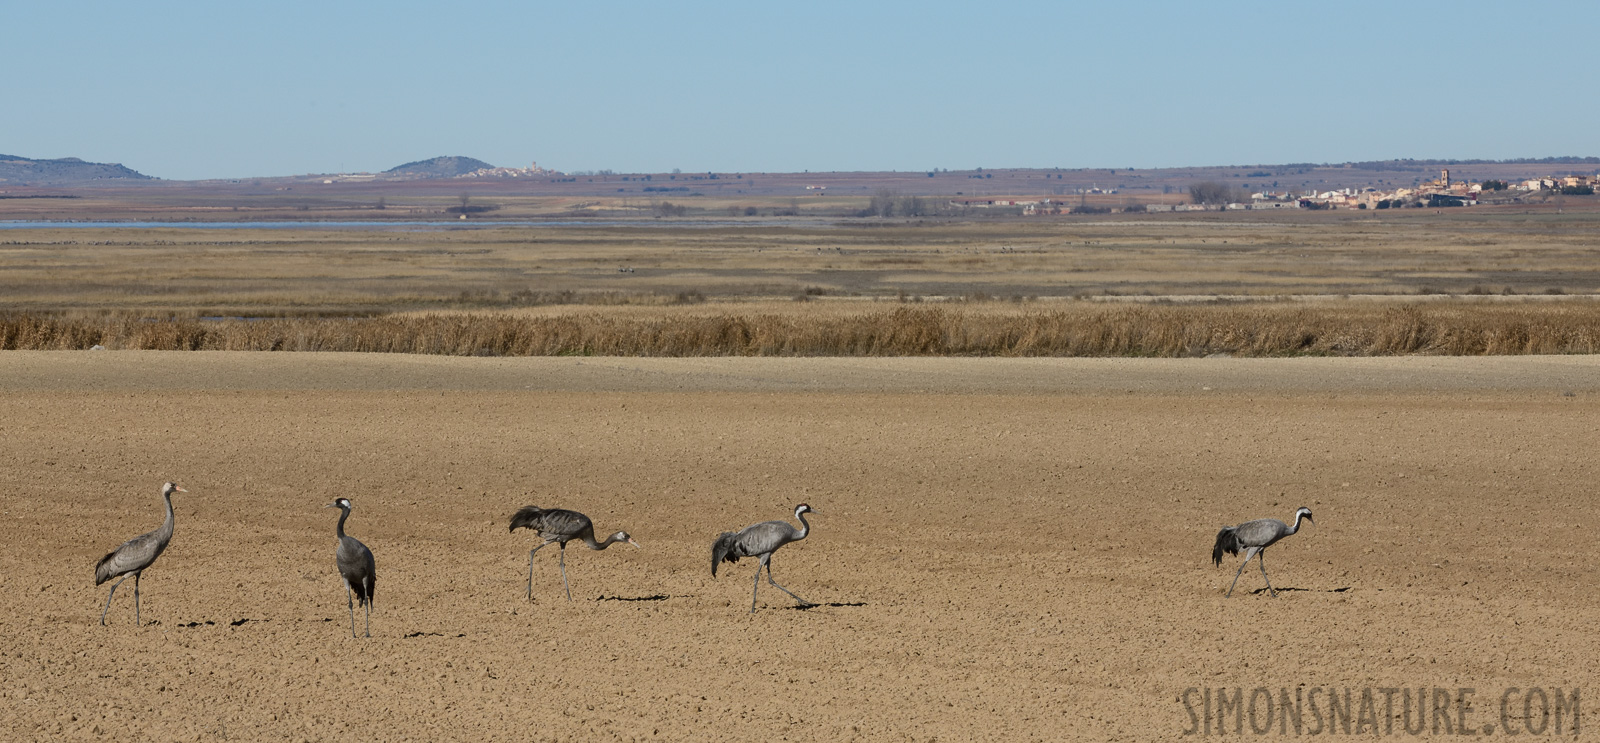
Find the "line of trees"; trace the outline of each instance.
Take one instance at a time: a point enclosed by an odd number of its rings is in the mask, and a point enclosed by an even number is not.
[[[1206,205],[1224,205],[1230,203],[1249,201],[1249,194],[1243,190],[1226,184],[1212,181],[1206,181],[1189,185],[1190,198],[1194,203]]]
[[[860,216],[897,217],[915,217],[938,216],[949,212],[942,207],[943,202],[935,199],[927,199],[917,196],[902,196],[897,192],[887,189],[880,189],[871,199],[867,209],[860,213]]]

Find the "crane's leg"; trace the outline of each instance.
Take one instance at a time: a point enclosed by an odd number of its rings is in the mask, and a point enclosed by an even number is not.
[[[352,590],[347,583],[347,606],[349,610],[351,626],[352,638],[356,637],[354,626],[353,611],[353,597]]]
[[[135,595],[136,617],[136,627],[142,626],[140,618],[140,594],[139,587],[142,570],[134,573],[135,584],[134,589]]]
[[[753,583],[752,604],[750,613],[755,613],[756,603],[759,587],[759,580],[761,573],[761,565],[759,564],[755,574]]]
[[[564,567],[564,551],[565,543],[559,544],[560,565],[563,582],[569,602],[571,601],[570,589]]]
[[[532,600],[531,590],[533,577],[534,556],[538,550],[551,543],[547,541],[542,543],[530,551],[530,557],[528,579],[527,596],[528,600]]]
[[[1262,573],[1268,587],[1269,593],[1272,597],[1276,597],[1277,593],[1270,583],[1270,579],[1267,577],[1267,573],[1264,567],[1264,549],[1258,555],[1257,560]]]
[[[792,597],[802,606],[810,606],[814,604],[794,594],[776,582],[772,577],[770,566],[770,562],[766,564],[769,583],[770,583]]]
[[[1230,597],[1244,568],[1254,554],[1247,551],[1245,560],[1241,564],[1231,585],[1229,590],[1224,598]]]
[[[371,602],[370,597],[365,606],[365,636],[369,638],[371,637],[370,632],[370,616]]]
[[[125,574],[112,588],[101,617],[101,623],[103,627],[105,624],[105,618],[109,609],[113,597],[116,589],[126,580],[127,576]]]

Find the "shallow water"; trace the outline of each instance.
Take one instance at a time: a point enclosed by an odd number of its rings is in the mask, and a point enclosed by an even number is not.
[[[388,221],[225,221],[213,222],[191,221],[142,221],[0,220],[0,229],[317,229],[401,229],[405,230],[450,229],[477,229],[503,227],[617,227],[634,226],[694,228],[750,226],[789,226],[826,224],[801,220],[781,222],[746,222],[723,220],[552,220]]]

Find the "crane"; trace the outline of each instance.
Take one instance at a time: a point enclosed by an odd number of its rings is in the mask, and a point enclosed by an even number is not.
[[[339,498],[323,508],[337,507],[342,511],[336,529],[338,544],[336,551],[336,567],[347,589],[347,602],[350,614],[352,637],[356,637],[353,612],[355,600],[365,607],[366,637],[370,637],[370,615],[375,589],[375,562],[371,550],[361,542],[345,533],[345,524],[353,507],[349,499]]]
[[[174,492],[189,492],[175,483],[167,482],[162,487],[161,493],[165,504],[165,520],[161,527],[128,540],[101,558],[95,567],[95,581],[96,587],[117,576],[123,576],[111,589],[100,622],[104,627],[106,615],[116,590],[130,573],[135,579],[136,626],[140,626],[139,590],[140,576],[161,554],[168,545],[173,535],[175,521],[171,497]]]
[[[714,578],[721,562],[735,563],[742,557],[757,556],[760,561],[754,578],[751,613],[755,611],[761,568],[766,566],[769,583],[792,597],[803,607],[813,606],[812,602],[806,601],[779,584],[772,577],[770,563],[773,552],[786,544],[804,539],[809,535],[809,524],[804,517],[806,513],[818,514],[809,504],[802,503],[795,508],[794,515],[802,524],[802,528],[797,530],[785,521],[775,520],[751,525],[737,532],[723,532],[712,545],[711,571]]]
[[[603,542],[597,542],[591,519],[578,511],[556,508],[544,509],[534,506],[526,506],[519,510],[511,519],[509,531],[513,532],[519,528],[527,528],[536,532],[544,540],[530,551],[527,596],[531,601],[534,556],[542,547],[552,543],[558,543],[560,551],[559,563],[567,598],[571,601],[570,588],[564,568],[564,551],[566,543],[575,539],[582,540],[591,550],[604,550],[612,544],[619,542],[630,544],[638,549],[643,547],[624,531],[619,531],[611,535]]]
[[[1277,592],[1271,585],[1264,566],[1264,550],[1281,539],[1297,533],[1302,519],[1314,523],[1311,510],[1301,506],[1295,513],[1293,527],[1275,519],[1257,519],[1219,530],[1213,552],[1214,565],[1219,565],[1224,552],[1236,556],[1241,549],[1247,553],[1226,596],[1230,597],[1244,568],[1252,557],[1256,557],[1270,594],[1276,598]]]

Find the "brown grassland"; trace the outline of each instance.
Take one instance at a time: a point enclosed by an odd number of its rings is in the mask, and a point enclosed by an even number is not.
[[[876,220],[555,224],[467,227],[447,225],[353,229],[49,228],[0,231],[0,347],[17,349],[89,348],[382,351],[455,354],[728,355],[1074,355],[1591,353],[1596,344],[1600,214],[1580,210],[1534,213],[1520,207],[1441,214],[1210,216],[1187,220],[1091,219],[884,222]]]
[[[904,221],[788,219],[330,229],[0,227],[0,597],[0,740],[1163,740],[1310,734],[1338,736],[1576,738],[1582,714],[1553,704],[1598,689],[1593,530],[1600,407],[1600,213],[1567,208],[1192,217]],[[813,536],[776,553],[775,579],[821,606],[802,611],[767,584],[750,614],[751,560],[708,574],[708,548],[718,532],[789,515],[800,501],[816,507]],[[567,550],[574,602],[565,601],[552,549],[538,553],[532,602],[523,598],[532,535],[506,532],[510,514],[527,503],[581,509],[603,534],[626,528],[645,549]],[[160,523],[159,485],[180,481],[173,545],[141,580],[144,626],[134,628],[131,585],[118,590],[105,628],[91,568],[109,548]],[[351,639],[333,558],[336,497],[356,503],[348,529],[374,551],[379,575],[372,639]],[[1273,599],[1253,564],[1224,599],[1239,558],[1209,559],[1218,527],[1311,507],[1317,522],[1272,548]],[[1341,723],[1321,707],[1206,713],[1198,689],[1313,691],[1353,692]],[[1552,714],[1522,702],[1539,687]]]

